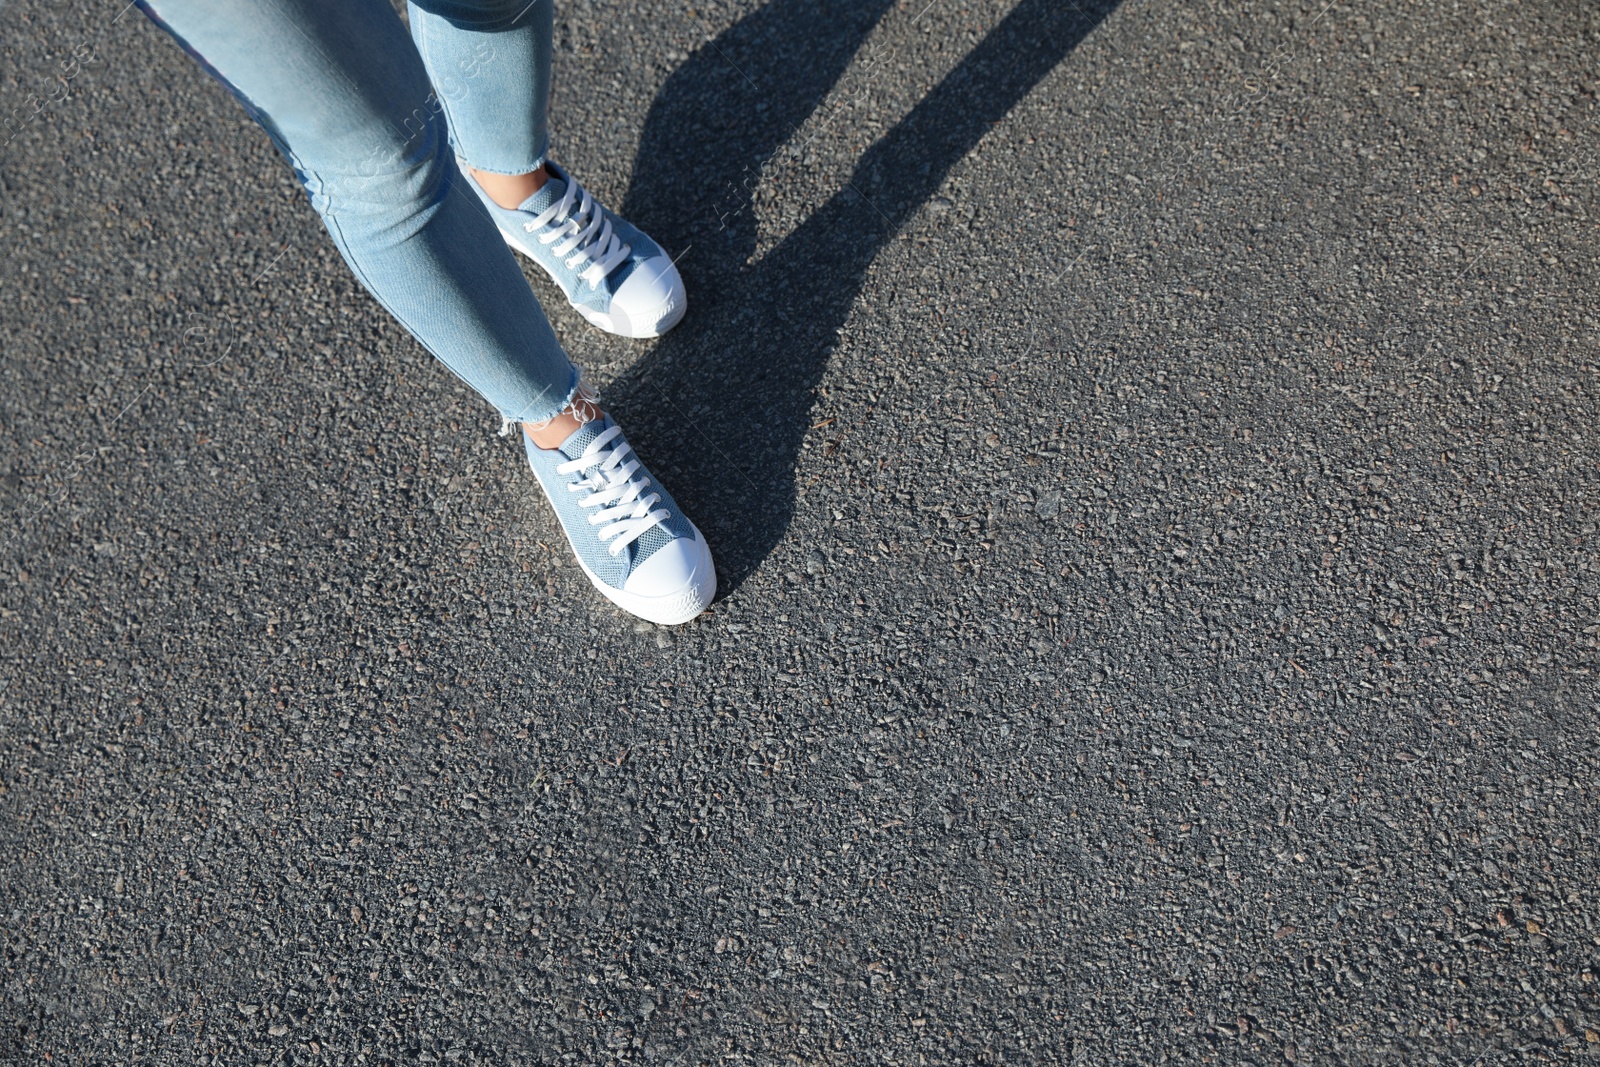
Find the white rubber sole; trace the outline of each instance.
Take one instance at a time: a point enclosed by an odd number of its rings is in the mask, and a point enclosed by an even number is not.
[[[648,597],[613,588],[602,582],[574,551],[574,557],[590,581],[601,594],[623,610],[647,621],[661,625],[678,625],[693,620],[708,607],[715,595],[717,585],[714,565],[708,545],[699,530],[695,527],[695,540],[700,556],[690,577],[681,588],[665,595]]]
[[[675,282],[667,299],[642,322],[618,321],[609,315],[570,301],[569,305],[594,326],[608,333],[633,339],[648,339],[661,336],[681,321],[687,309],[686,292],[680,277]],[[540,259],[508,233],[500,231],[507,245],[534,263],[561,289],[560,280]]]

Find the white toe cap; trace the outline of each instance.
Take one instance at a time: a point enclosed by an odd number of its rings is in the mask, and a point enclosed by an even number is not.
[[[628,576],[623,587],[625,592],[642,597],[666,597],[680,592],[693,583],[701,569],[703,553],[697,539],[680,537],[663,546],[648,557]]]
[[[679,538],[660,548],[634,570],[620,590],[597,584],[609,599],[629,612],[656,624],[675,625],[687,622],[703,612],[715,595],[717,586],[716,572],[709,548],[697,529],[693,538]]]
[[[630,337],[641,338],[659,336],[680,320],[686,308],[686,295],[681,276],[670,259],[663,255],[645,260],[637,265],[613,296],[609,310],[610,332]]]

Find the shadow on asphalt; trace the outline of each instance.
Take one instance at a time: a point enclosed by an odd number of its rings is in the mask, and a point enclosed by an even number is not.
[[[1081,6],[1061,0],[1023,0],[926,97],[864,153],[837,193],[770,252],[751,264],[758,229],[748,201],[763,167],[825,99],[891,1],[845,5],[849,13],[821,21],[812,0],[775,0],[702,47],[667,80],[646,121],[623,215],[641,222],[666,247],[693,257],[684,266],[697,311],[608,388],[608,396],[648,430],[651,464],[671,471],[675,494],[693,516],[704,518],[717,553],[723,596],[737,587],[779,543],[794,514],[797,454],[811,425],[812,396],[876,254],[938,189],[953,166],[1117,6],[1117,0]]]

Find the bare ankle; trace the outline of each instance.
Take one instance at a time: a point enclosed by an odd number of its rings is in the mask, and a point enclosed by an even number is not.
[[[470,174],[492,201],[503,208],[514,209],[518,208],[539,190],[551,176],[543,165],[534,170],[520,175],[509,175],[467,168]]]
[[[556,449],[584,424],[604,417],[604,412],[591,397],[580,394],[561,412],[543,423],[523,423],[523,430],[536,446],[543,449]]]

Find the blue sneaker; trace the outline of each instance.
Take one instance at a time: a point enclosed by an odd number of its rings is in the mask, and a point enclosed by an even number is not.
[[[634,455],[617,424],[607,415],[582,425],[556,449],[542,449],[523,433],[529,463],[552,505],[585,574],[602,594],[626,611],[656,624],[673,625],[692,620],[708,606],[716,591],[716,571],[705,538]]]
[[[632,338],[657,337],[678,323],[686,312],[686,291],[674,263],[653,240],[601,205],[562,168],[547,162],[550,179],[516,210],[497,206],[474,180],[468,179],[509,246],[536,262],[561,289],[570,304],[591,323],[609,333]]]

